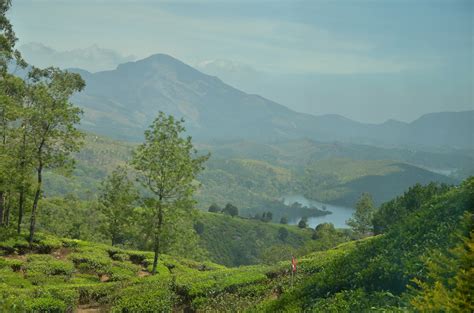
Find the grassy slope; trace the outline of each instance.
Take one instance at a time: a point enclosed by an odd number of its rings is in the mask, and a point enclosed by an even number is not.
[[[149,276],[153,253],[148,252],[124,250],[105,245],[82,241],[66,239],[40,234],[32,252],[27,249],[27,243],[25,237],[13,237],[0,243],[0,311],[20,312],[34,310],[66,311],[76,308],[98,308],[109,311],[120,312],[124,309],[132,311],[166,311],[172,308],[180,310],[190,307],[199,311],[250,309],[257,303],[273,299],[290,287],[290,277],[288,273],[289,262],[283,262],[270,266],[261,265],[230,268],[208,262],[199,262],[161,255],[157,276]],[[300,273],[295,283],[299,284],[304,276],[315,271],[320,266],[340,254],[350,250],[354,245],[348,244],[330,251],[314,253],[300,261]]]
[[[292,226],[269,223],[221,214],[197,211],[192,216],[186,218],[189,223],[189,227],[195,226],[197,229],[198,223],[202,224],[203,231],[197,238],[201,246],[209,259],[217,263],[232,266],[246,265],[259,263],[266,259],[265,250],[283,246],[287,251],[301,251],[306,241],[311,240],[312,230],[308,229],[301,229],[296,226]],[[74,199],[48,198],[41,201],[41,214],[38,218],[37,226],[42,231],[60,236],[100,242],[105,243],[110,243],[110,238],[104,234],[102,228],[104,224],[103,218],[97,206],[90,202]],[[134,236],[130,241],[123,243],[128,247],[151,248],[151,242],[145,242],[138,229],[132,227],[130,236]],[[184,239],[174,229],[175,235],[169,251],[179,246],[179,241]],[[281,227],[288,230],[288,237],[283,240],[279,238],[278,233]],[[341,236],[341,241],[345,238]]]
[[[282,247],[286,246],[289,249],[297,249],[303,247],[308,240],[311,240],[312,230],[308,229],[301,229],[294,226],[283,225],[239,218],[234,218],[221,214],[203,212],[196,219],[204,224],[204,230],[200,237],[200,243],[208,253],[211,260],[228,266],[245,265],[260,263],[263,261],[265,249],[269,249],[278,246]],[[288,231],[288,237],[283,240],[278,238],[278,232],[280,228],[286,228]]]
[[[0,257],[0,309],[7,311],[57,308],[61,311],[81,305],[97,305],[112,311],[146,312],[194,309],[200,312],[218,311],[285,312],[313,311],[320,312],[364,312],[376,309],[405,311],[410,309],[409,302],[412,295],[405,287],[415,279],[429,279],[425,261],[437,251],[447,251],[460,242],[458,235],[467,233],[472,228],[472,206],[474,202],[474,180],[470,179],[461,185],[425,201],[417,211],[413,211],[399,221],[385,234],[342,244],[331,250],[312,253],[298,260],[298,272],[292,285],[288,261],[277,263],[270,266],[259,265],[228,268],[207,262],[203,263],[162,255],[160,259],[159,274],[153,277],[147,275],[152,257],[152,253],[122,250],[104,245],[58,238],[42,235],[34,247],[34,253],[27,253],[25,237],[17,237],[1,242],[0,249],[4,255]]]
[[[319,312],[365,312],[377,308],[382,311],[412,311],[408,304],[416,292],[414,280],[422,281],[435,286],[429,262],[433,259],[437,259],[444,254],[452,256],[452,249],[462,243],[462,237],[467,238],[472,230],[473,222],[474,188],[474,178],[469,178],[459,187],[454,187],[442,194],[436,195],[424,201],[418,210],[410,212],[400,220],[396,221],[390,230],[385,234],[348,244],[355,245],[355,248],[339,255],[312,273],[297,287],[276,300],[263,303],[257,310],[269,312],[279,311],[290,312],[301,310]],[[450,291],[454,288],[454,282],[449,278],[448,281],[436,282],[438,289],[443,282]],[[442,265],[447,268],[456,264],[453,259],[445,259]],[[460,296],[466,302],[472,301],[472,295],[465,294]],[[441,298],[447,295],[439,294]]]

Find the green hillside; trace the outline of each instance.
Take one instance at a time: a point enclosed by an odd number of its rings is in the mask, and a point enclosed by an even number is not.
[[[472,260],[474,256],[473,243],[474,236],[472,232],[473,222],[472,218],[474,201],[474,179],[472,178],[463,183],[460,188],[452,188],[440,194],[434,194],[423,201],[421,195],[405,194],[407,204],[418,198],[419,204],[408,213],[403,205],[395,206],[394,211],[400,210],[405,213],[400,219],[392,221],[392,225],[387,233],[359,243],[357,248],[341,256],[314,273],[298,287],[276,301],[265,304],[261,309],[270,312],[276,309],[284,311],[292,311],[297,308],[317,312],[334,312],[365,311],[374,307],[391,311],[397,311],[412,306],[410,310],[439,312],[448,311],[467,312],[474,307]]]
[[[289,271],[289,261],[264,265],[229,268],[209,262],[197,262],[161,254],[158,275],[148,275],[152,254],[148,252],[124,250],[105,245],[44,235],[40,235],[30,251],[24,237],[3,233],[0,248],[0,307],[2,311],[17,312],[29,311],[42,312],[56,312],[69,311],[75,308],[125,312],[192,310],[199,312],[219,311],[282,312],[308,311],[317,312],[364,312],[373,310],[392,311],[450,311],[467,312],[473,308],[472,262],[473,250],[472,218],[474,201],[474,182],[472,178],[461,185],[427,197],[423,190],[406,194],[394,202],[392,209],[404,212],[400,219],[394,222],[387,232],[381,235],[343,244],[331,250],[311,253],[298,260],[298,271],[293,281]],[[408,212],[400,200],[422,196],[418,205]]]
[[[195,223],[203,223],[202,231],[198,232],[200,245],[208,252],[209,259],[214,262],[228,266],[234,266],[264,263],[274,263],[288,258],[292,255],[302,256],[309,251],[324,250],[333,247],[339,243],[350,240],[350,236],[346,233],[341,231],[335,231],[328,239],[312,240],[313,230],[307,228],[303,229],[293,226],[270,223],[265,223],[258,221],[232,217],[220,214],[210,213],[200,213],[197,218]]]
[[[312,249],[322,250],[330,248],[339,243],[349,240],[350,236],[345,232],[337,231],[324,242],[320,240],[312,240],[313,229],[301,229],[296,226],[284,225],[237,217],[233,217],[220,213],[196,212],[192,210],[181,219],[180,225],[170,226],[168,239],[169,243],[163,246],[165,252],[171,255],[179,255],[191,258],[207,259],[228,266],[235,266],[255,264],[266,262],[273,262],[288,258],[290,254],[301,255]],[[42,215],[38,220],[38,228],[42,231],[64,237],[86,240],[110,244],[110,238],[104,228],[106,224],[105,218],[95,201],[80,200],[69,197],[65,199],[61,198],[49,198],[42,201]],[[143,236],[143,227],[137,223],[132,223],[132,227],[128,227],[123,240],[121,246],[136,249],[152,249],[152,244],[149,238]],[[141,208],[137,207],[131,218],[140,221]],[[277,254],[271,253],[278,250]]]
[[[281,197],[287,194],[300,193],[311,199],[352,206],[362,192],[370,192],[378,204],[400,194],[413,184],[434,181],[452,184],[457,181],[403,162],[416,161],[420,164],[446,166],[446,159],[452,155],[419,152],[412,155],[407,151],[376,148],[372,147],[366,152],[367,146],[339,144],[320,144],[310,141],[290,141],[285,143],[269,144],[260,144],[245,142],[210,145],[198,145],[199,151],[211,151],[211,158],[206,164],[206,169],[199,177],[201,186],[196,195],[199,208],[205,210],[213,203],[223,206],[229,202],[238,206],[243,216],[270,211],[278,218],[284,215],[302,216],[289,210],[281,201]],[[89,134],[85,138],[85,146],[75,155],[76,168],[71,176],[65,177],[60,173],[49,172],[46,176],[46,190],[48,196],[58,196],[72,194],[84,199],[90,198],[98,188],[100,181],[118,165],[124,164],[130,157],[135,144]],[[459,156],[456,162],[461,167],[469,162],[469,157]]]
[[[387,160],[362,160],[340,159],[329,159],[315,162],[308,165],[301,179],[301,187],[305,196],[309,198],[325,202],[336,203],[349,206],[354,204],[362,193],[368,192],[373,196],[375,203],[380,204],[393,198],[401,194],[407,189],[407,185],[422,184],[427,184],[432,181],[449,184],[454,184],[456,180],[410,165]]]

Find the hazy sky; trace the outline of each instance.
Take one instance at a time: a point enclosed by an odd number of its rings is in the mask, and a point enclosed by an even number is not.
[[[38,63],[56,60],[61,66],[82,67],[95,71],[113,67],[118,63],[156,53],[167,53],[248,92],[259,93],[299,111],[317,114],[337,113],[360,121],[379,122],[392,118],[409,121],[427,112],[468,110],[473,108],[473,79],[474,1],[388,1],[178,1],[62,0],[15,0],[9,16],[20,39],[19,46],[35,42],[55,50],[51,50],[35,45],[25,46],[25,52],[37,51],[37,58],[30,58]]]

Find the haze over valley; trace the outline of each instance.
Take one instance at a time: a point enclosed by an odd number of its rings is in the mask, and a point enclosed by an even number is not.
[[[474,143],[473,2],[465,0],[443,1],[296,1],[198,0],[194,1],[98,0],[76,1],[0,0],[0,312],[373,312],[474,312],[473,240],[474,236]]]

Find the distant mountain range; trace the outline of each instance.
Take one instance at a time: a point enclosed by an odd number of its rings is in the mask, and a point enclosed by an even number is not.
[[[185,118],[188,132],[199,141],[232,140],[250,139],[258,141],[275,141],[302,138],[307,138],[319,141],[338,141],[380,145],[407,146],[474,148],[474,111],[434,113],[425,115],[413,122],[407,123],[391,120],[381,124],[364,124],[336,115],[314,116],[293,111],[286,107],[257,95],[251,95],[231,87],[215,77],[204,74],[199,71],[168,55],[156,54],[142,60],[121,64],[114,70],[92,73],[79,69],[71,69],[81,74],[87,83],[86,89],[74,97],[73,101],[84,109],[83,128],[88,130],[120,139],[141,140],[144,129],[148,126],[159,111]]]

